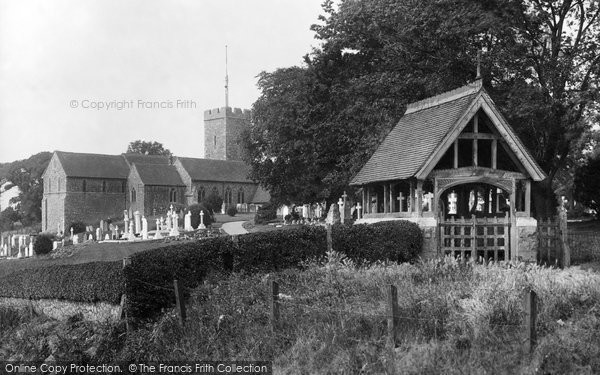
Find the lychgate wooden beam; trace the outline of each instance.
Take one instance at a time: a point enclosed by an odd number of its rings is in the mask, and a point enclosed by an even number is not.
[[[497,169],[497,142],[498,142],[495,138],[492,142],[491,155],[491,168],[493,169]]]
[[[384,191],[384,204],[383,211],[384,213],[388,213],[389,211],[389,184],[384,183],[383,185]]]
[[[393,189],[393,185],[390,181],[389,186],[389,192],[388,199],[389,207],[388,212],[394,212],[394,206]]]
[[[473,124],[474,132],[475,136],[473,140],[472,149],[473,156],[472,158],[473,162],[473,166],[478,166],[478,142],[477,138],[478,134],[478,114],[474,114],[476,115],[473,118]]]
[[[458,168],[458,140],[457,138],[454,142],[454,157],[453,166],[455,169]]]
[[[417,189],[416,193],[417,197],[417,204],[416,202],[417,208],[418,216],[422,216],[422,212],[423,190],[423,180],[418,180],[417,183]]]
[[[525,210],[527,217],[531,217],[531,179],[530,181],[529,179],[525,181]]]

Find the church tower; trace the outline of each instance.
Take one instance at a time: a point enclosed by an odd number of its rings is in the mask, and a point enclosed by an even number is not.
[[[209,159],[230,160],[242,160],[241,146],[239,140],[243,128],[248,126],[250,122],[250,110],[243,110],[239,108],[222,107],[204,111],[204,144],[205,150],[204,157]]]

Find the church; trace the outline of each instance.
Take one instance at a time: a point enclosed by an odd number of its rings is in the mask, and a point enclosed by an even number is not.
[[[205,158],[171,157],[152,155],[131,154],[111,155],[55,151],[43,175],[42,232],[63,232],[74,222],[80,221],[94,226],[101,220],[121,218],[126,210],[130,216],[137,210],[145,216],[164,215],[171,205],[178,210],[202,201],[213,192],[223,199],[225,208],[235,207],[240,211],[254,211],[257,206],[270,200],[269,194],[248,178],[249,168],[242,160],[238,140],[242,130],[250,122],[250,111],[237,108],[224,107],[204,111]]]

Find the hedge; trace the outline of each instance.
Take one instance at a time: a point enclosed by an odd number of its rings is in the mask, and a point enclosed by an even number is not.
[[[30,299],[55,299],[82,302],[96,302],[103,301],[115,304],[119,303],[124,290],[124,280],[122,262],[97,262],[69,265],[53,265],[45,267],[19,270],[0,278],[0,297],[6,297]]]
[[[177,279],[184,292],[184,296],[200,284],[208,272],[270,272],[293,267],[300,267],[305,260],[323,257],[326,253],[326,229],[320,226],[304,226],[293,229],[248,234],[237,237],[236,243],[229,237],[220,237],[172,245],[168,247],[144,251],[133,255],[131,265],[125,268],[126,288],[129,316],[139,318],[150,318],[160,312],[162,308],[174,305],[173,279]],[[333,249],[346,254],[346,256],[360,264],[382,260],[405,262],[415,259],[422,246],[422,232],[416,224],[404,221],[393,221],[369,225],[337,225],[332,228]]]
[[[403,220],[396,220],[392,221],[384,221],[373,224],[335,225],[332,229],[333,249],[342,253],[359,264],[370,263],[382,260],[387,260],[399,263],[413,261],[421,250],[423,241],[421,229],[414,223]]]
[[[166,247],[144,251],[134,254],[131,258],[131,263],[124,270],[126,280],[127,310],[131,317],[142,318],[150,318],[160,312],[161,308],[174,305],[175,301],[173,286],[173,280],[177,278],[179,286],[183,289],[186,298],[189,294],[189,290],[195,288],[201,283],[209,269],[221,271],[232,271],[231,255],[234,248],[233,242],[227,237],[217,237],[194,242],[181,243]]]
[[[269,272],[292,267],[298,267],[302,262],[312,258],[324,256],[326,252],[326,230],[322,227],[303,226],[296,229],[272,231],[247,234],[239,237],[239,245],[234,254],[234,271],[242,271],[255,272],[260,271]]]

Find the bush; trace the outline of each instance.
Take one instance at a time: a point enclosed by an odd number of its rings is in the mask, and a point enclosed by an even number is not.
[[[237,207],[229,207],[227,210],[227,214],[232,217],[234,217],[238,212],[236,208]]]
[[[205,206],[199,204],[195,204],[188,207],[185,211],[186,215],[188,211],[191,212],[191,224],[193,228],[197,229],[200,223],[200,212],[202,211],[204,212],[203,221],[204,225],[208,227],[210,225],[214,222],[213,216],[210,212]]]
[[[190,242],[136,253],[131,258],[131,264],[123,269],[127,281],[126,290],[128,301],[127,309],[131,317],[140,318],[151,318],[155,316],[165,307],[169,307],[175,304],[173,285],[173,280],[177,278],[179,287],[183,288],[185,298],[189,295],[190,290],[198,286],[209,271],[224,272],[232,269],[232,255],[234,246],[229,237],[218,237],[194,242]]]
[[[103,301],[118,304],[124,289],[124,281],[121,261],[116,262],[96,262],[71,265],[54,265],[32,269],[25,269],[13,272],[0,279],[0,296],[5,297],[32,299],[56,299],[83,302],[94,302]]]
[[[46,233],[43,233],[35,237],[35,241],[33,246],[34,254],[39,255],[47,254],[52,251],[53,247],[54,235]]]
[[[326,252],[326,230],[322,227],[306,226],[287,230],[254,233],[245,235],[239,237],[239,246],[234,255],[234,270],[254,272],[259,271],[270,272],[287,268],[300,266],[303,261],[324,256]]]
[[[277,218],[277,208],[273,203],[268,203],[260,207],[259,207],[255,215],[254,222],[257,224],[265,224],[268,222]]]
[[[86,232],[86,228],[87,226],[84,222],[80,221],[75,221],[70,224],[67,228],[66,233],[65,231],[65,236],[70,235],[70,229],[73,228],[73,234],[83,233]]]
[[[344,253],[349,258],[360,264],[366,261],[367,263],[385,260],[401,263],[415,260],[421,250],[423,241],[421,229],[414,223],[403,220],[378,222],[374,224],[338,225],[333,226],[332,230],[333,250]]]
[[[212,192],[204,199],[204,201],[200,203],[205,207],[213,214],[216,212],[220,212],[222,207],[223,199],[216,194]]]

